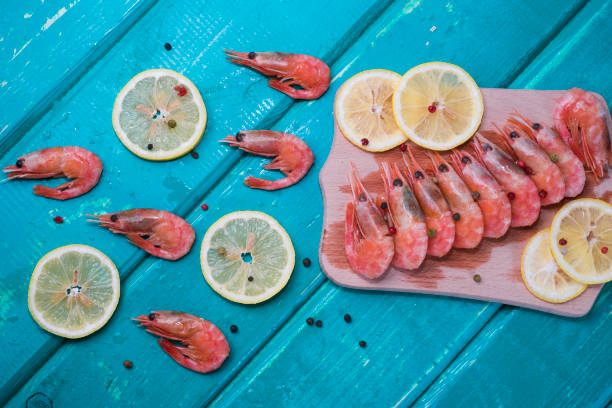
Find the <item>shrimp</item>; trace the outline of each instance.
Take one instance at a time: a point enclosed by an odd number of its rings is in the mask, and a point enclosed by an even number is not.
[[[243,181],[248,187],[267,190],[275,190],[287,187],[296,183],[306,175],[314,162],[314,156],[311,150],[304,141],[293,135],[284,132],[264,130],[248,130],[238,132],[235,136],[229,135],[219,142],[228,143],[233,147],[237,147],[247,152],[261,156],[274,157],[276,158],[263,167],[268,170],[278,169],[287,176],[278,180],[272,181],[249,176]]]
[[[593,93],[577,88],[573,88],[557,101],[553,117],[555,125],[561,137],[588,168],[593,171],[597,179],[602,178],[609,167],[608,159],[609,155],[610,141],[605,118],[606,109],[601,102]]]
[[[583,191],[586,179],[585,171],[582,163],[567,144],[563,141],[559,135],[550,128],[539,123],[534,123],[516,112],[510,120],[514,125],[522,128],[525,134],[537,142],[559,168],[563,176],[565,188],[564,197],[575,197]]]
[[[460,149],[452,151],[450,158],[450,162],[472,192],[472,196],[476,201],[482,212],[484,225],[483,236],[489,238],[500,238],[505,234],[510,226],[511,218],[511,207],[509,199],[502,188],[488,170],[476,160],[466,151]]]
[[[17,160],[15,165],[4,167],[4,172],[8,174],[9,179],[23,178],[28,179],[56,178],[63,177],[73,179],[54,188],[41,185],[37,185],[33,187],[34,194],[45,197],[60,200],[65,200],[83,195],[92,189],[98,182],[103,168],[102,163],[98,156],[83,148],[76,146],[68,146],[64,147],[54,147],[37,150],[22,156]]]
[[[455,237],[453,245],[456,248],[475,248],[480,242],[483,236],[484,224],[482,213],[478,205],[474,200],[470,191],[466,185],[450,165],[447,164],[440,154],[436,152],[432,153],[427,153],[434,166],[434,171],[439,181],[439,186],[447,200],[453,213],[452,217],[455,222]]]
[[[517,158],[517,165],[523,168],[526,174],[530,176],[537,188],[540,199],[541,206],[556,204],[564,198],[565,192],[565,185],[561,171],[546,152],[519,127],[515,126],[509,121],[508,125],[503,127],[503,131],[496,127]]]
[[[381,213],[358,177],[357,171],[353,163],[351,163],[352,169],[348,176],[353,196],[353,200],[347,204],[345,219],[345,249],[348,262],[353,272],[370,279],[380,278],[389,267],[394,257],[394,242],[387,225]]]
[[[182,218],[166,211],[151,209],[132,209],[118,212],[99,215],[87,215],[94,218],[87,221],[97,222],[101,226],[107,228],[112,232],[126,235],[129,241],[152,255],[169,260],[177,260],[188,253],[195,239],[195,233],[193,227]]]
[[[427,227],[428,242],[427,249],[427,255],[441,257],[447,254],[451,249],[453,245],[455,237],[455,223],[453,222],[452,215],[447,202],[439,188],[429,175],[422,169],[412,154],[410,148],[407,148],[409,161],[403,155],[403,159],[408,176],[408,180],[425,215],[425,219]]]
[[[514,162],[511,157],[497,146],[480,134],[476,134],[473,146],[477,157],[495,178],[505,191],[510,202],[512,216],[510,225],[513,227],[520,227],[532,225],[538,219],[540,211],[540,199],[537,188],[531,178],[519,167]]]
[[[277,52],[237,52],[225,50],[229,61],[252,68],[267,76],[277,77],[268,79],[269,86],[295,99],[303,99],[307,100],[318,99],[327,91],[330,83],[330,69],[324,62],[317,58],[308,55]],[[292,86],[298,86],[304,89],[297,89]]]
[[[393,267],[404,269],[415,269],[419,267],[425,258],[427,250],[427,233],[425,219],[422,211],[410,186],[395,163],[391,167],[388,163],[383,162],[380,169],[384,187],[389,217],[392,224],[390,231],[394,237],[395,254],[392,263]]]
[[[142,315],[131,320],[139,322],[148,332],[161,337],[158,341],[163,350],[181,365],[196,372],[207,373],[218,369],[228,356],[230,351],[228,343],[222,332],[212,323],[199,317],[182,312],[174,311],[153,311],[147,315]],[[178,347],[166,339],[180,342],[187,347]]]

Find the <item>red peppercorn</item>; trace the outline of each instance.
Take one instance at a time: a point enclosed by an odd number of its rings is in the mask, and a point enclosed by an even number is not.
[[[601,252],[604,254],[607,254],[608,250],[608,247],[605,246],[601,248]]]
[[[129,360],[125,360],[123,364],[126,369],[130,369],[133,368],[133,363]]]
[[[395,227],[389,227],[389,233],[392,235],[396,234],[396,232],[397,232]]]
[[[524,161],[519,160],[517,163],[518,166],[522,168],[526,167],[525,166],[525,165]]]
[[[545,198],[547,196],[547,192],[544,190],[540,190],[539,193],[538,193],[541,198]]]
[[[508,192],[507,195],[508,199],[512,201],[513,200],[515,199],[515,193],[511,192]]]
[[[431,113],[435,113],[437,109],[437,107],[433,104],[429,106],[428,107],[428,111]]]
[[[174,89],[177,93],[178,96],[181,97],[187,94],[187,90],[185,87],[181,86],[175,86]]]
[[[400,146],[400,151],[405,152],[407,149],[407,145],[404,143],[403,142]]]
[[[366,138],[362,138],[361,140],[361,144],[365,146],[367,146],[369,144],[369,140]]]
[[[565,238],[561,238],[559,241],[559,245],[563,246],[567,244],[567,240]]]
[[[530,167],[526,166],[524,169],[525,173],[528,175],[533,175],[534,173],[532,169]]]
[[[62,224],[64,220],[61,216],[57,216],[54,218],[54,222],[58,224]]]
[[[202,210],[206,211],[207,209],[208,211],[208,205],[206,204],[202,204],[201,206]]]

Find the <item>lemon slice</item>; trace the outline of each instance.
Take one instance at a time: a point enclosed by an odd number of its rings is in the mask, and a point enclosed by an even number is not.
[[[120,281],[117,269],[111,260],[104,254],[98,250],[89,246],[75,244],[58,248],[44,255],[37,264],[31,277],[28,295],[28,304],[31,315],[42,328],[56,335],[69,338],[78,338],[86,336],[103,327],[115,311],[120,295]]]
[[[563,206],[557,213],[552,221],[550,237],[551,250],[555,259],[564,272],[577,281],[587,284],[595,284],[607,282],[612,280],[612,231],[612,205],[597,199],[584,198],[572,201]]]
[[[550,229],[545,229],[534,235],[527,244],[522,255],[521,272],[523,280],[527,288],[532,294],[541,299],[553,303],[561,303],[566,302],[576,297],[584,291],[587,286],[574,280],[564,273],[557,264],[551,253],[549,240],[550,236]]]
[[[402,131],[415,143],[425,148],[436,150],[449,150],[467,141],[476,131],[480,125],[484,110],[482,96],[480,90],[470,75],[458,66],[442,62],[429,62],[410,69],[401,79],[397,89],[393,96],[393,109],[395,120]]]
[[[114,130],[121,141],[127,148],[139,157],[150,160],[170,160],[181,156],[192,150],[199,142],[205,129],[207,118],[205,106],[198,90],[192,82],[184,76],[174,71],[165,69],[153,69],[140,73],[131,79],[118,94],[114,104],[112,117]]]
[[[223,216],[208,229],[203,240],[201,250],[201,264],[204,277],[210,286],[224,298],[238,303],[251,304],[262,302],[277,294],[288,282],[294,267],[295,254],[289,235],[275,219],[264,213],[253,211],[238,211]]]
[[[392,106],[392,95],[399,82],[401,76],[394,72],[382,69],[374,69],[356,74],[345,82],[337,92],[334,105],[334,112],[337,124],[344,135],[351,143],[367,151],[375,152],[388,150],[404,142],[406,137],[397,126],[393,117]]]

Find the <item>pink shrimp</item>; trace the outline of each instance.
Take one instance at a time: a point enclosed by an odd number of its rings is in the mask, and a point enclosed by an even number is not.
[[[561,138],[561,137],[550,128],[539,123],[534,123],[516,112],[510,122],[523,129],[524,133],[537,142],[559,168],[563,176],[565,188],[564,197],[575,197],[583,191],[586,179],[585,171],[582,163],[567,144]]]
[[[77,146],[66,146],[41,149],[22,156],[17,160],[15,165],[4,167],[4,172],[8,174],[9,179],[23,178],[28,179],[56,178],[63,177],[71,178],[73,179],[54,188],[41,185],[37,185],[33,187],[34,194],[59,200],[64,200],[80,196],[88,192],[98,183],[102,170],[102,163],[98,156],[87,150]]]
[[[555,125],[562,139],[569,145],[572,150],[589,169],[593,171],[597,179],[602,178],[609,165],[609,156],[610,140],[605,118],[606,110],[602,103],[593,93],[577,88],[573,88],[557,101],[554,113],[554,119]]]
[[[488,170],[476,160],[466,151],[460,149],[452,151],[450,158],[450,162],[472,192],[472,196],[476,201],[482,212],[484,225],[483,236],[489,238],[497,238],[502,237],[506,233],[510,226],[511,218],[511,206],[508,198],[502,188]]]
[[[503,136],[505,142],[510,148],[512,152],[515,156],[517,165],[523,168],[526,174],[531,177],[538,190],[541,206],[556,204],[564,198],[565,192],[565,185],[561,171],[557,165],[552,161],[550,157],[536,142],[526,135],[522,129],[509,122],[507,126],[503,126],[503,131],[496,126],[500,136]]]
[[[269,86],[295,99],[317,99],[327,91],[330,83],[330,69],[324,62],[317,58],[308,55],[277,52],[236,52],[225,50],[229,61],[252,68],[267,76],[277,77],[268,79]],[[297,89],[292,86],[298,86],[304,89]]]
[[[229,355],[230,350],[229,345],[224,335],[213,323],[193,315],[176,311],[154,311],[146,315],[142,315],[133,319],[145,327],[147,332],[162,337],[157,341],[163,350],[179,364],[196,372],[207,373],[218,369]],[[178,347],[166,339],[180,342],[187,347]]]
[[[195,233],[193,227],[182,218],[166,211],[151,209],[132,209],[118,212],[99,215],[87,215],[94,218],[87,221],[97,222],[101,226],[107,228],[112,232],[126,235],[129,241],[152,255],[169,260],[176,260],[188,253],[195,239]]]
[[[407,149],[409,161],[404,154],[403,159],[408,175],[408,180],[423,211],[427,227],[428,242],[427,249],[427,255],[441,257],[447,254],[451,249],[453,245],[455,237],[455,224],[447,202],[439,188],[429,175],[424,171],[414,157],[410,148]]]
[[[478,205],[474,200],[469,189],[466,185],[454,170],[442,157],[439,153],[435,152],[432,153],[428,152],[428,156],[434,165],[434,171],[439,181],[439,185],[453,213],[452,217],[455,222],[455,239],[453,245],[456,248],[475,248],[480,242],[483,236],[484,224],[482,213]]]
[[[517,166],[509,155],[480,134],[476,134],[474,144],[474,148],[477,158],[481,161],[502,187],[510,200],[512,216],[511,221],[511,227],[520,227],[532,225],[538,219],[540,211],[540,199],[537,188],[531,178],[527,176],[524,170]]]
[[[396,164],[390,165],[384,161],[380,166],[381,175],[383,182],[388,211],[391,224],[390,230],[393,234],[395,253],[392,263],[393,267],[412,270],[419,267],[425,258],[427,250],[427,230],[424,215],[409,184],[401,173]]]
[[[345,220],[345,249],[348,262],[353,272],[370,279],[380,278],[389,267],[394,257],[394,241],[388,230],[388,227],[381,213],[358,177],[357,171],[353,163],[350,164],[352,168],[348,177],[354,199],[347,204]]]
[[[278,169],[286,175],[284,178],[272,181],[249,176],[243,181],[246,185],[252,188],[267,190],[275,190],[287,187],[296,183],[306,175],[314,162],[314,156],[311,150],[305,142],[296,136],[284,132],[264,130],[247,130],[238,132],[235,136],[229,135],[219,142],[228,143],[232,146],[253,154],[276,158],[263,167],[268,170]]]

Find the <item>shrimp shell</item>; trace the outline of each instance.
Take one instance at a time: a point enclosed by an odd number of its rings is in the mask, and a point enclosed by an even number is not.
[[[394,256],[394,242],[388,231],[388,227],[376,205],[359,179],[355,166],[351,162],[351,170],[348,177],[352,192],[353,200],[347,204],[345,220],[345,248],[347,260],[353,272],[369,279],[375,279],[381,277],[390,266]]]
[[[586,179],[586,175],[583,164],[567,144],[563,141],[559,135],[550,128],[539,123],[535,123],[516,112],[510,121],[517,126],[521,127],[527,135],[537,142],[553,161],[553,156],[556,160],[556,164],[559,168],[563,176],[565,188],[564,197],[574,197],[578,195],[583,191]]]
[[[407,152],[408,159],[403,154],[403,160],[406,172],[408,176],[408,180],[424,214],[428,232],[427,256],[441,257],[447,254],[452,248],[455,238],[455,226],[449,206],[438,186],[426,172],[421,167],[414,157],[409,146]]]
[[[483,215],[477,203],[475,202],[469,189],[451,166],[436,152],[432,153],[428,152],[428,156],[434,165],[434,171],[439,181],[439,185],[453,213],[453,219],[455,222],[455,238],[453,246],[456,248],[475,248],[480,242],[483,236],[484,226]]]
[[[503,130],[498,130],[517,157],[525,163],[525,170],[529,169],[527,173],[531,178],[538,189],[538,193],[541,201],[541,206],[556,204],[564,198],[565,194],[565,185],[561,171],[557,165],[553,162],[548,154],[531,138],[527,135],[521,127],[515,126],[510,120],[507,126],[504,126]]]
[[[483,236],[489,238],[499,238],[506,234],[510,226],[512,214],[510,202],[502,188],[488,170],[471,155],[466,151],[458,149],[452,152],[450,158],[450,162],[472,192],[472,195],[476,201],[482,212],[484,225]]]
[[[393,236],[395,249],[395,253],[392,263],[394,267],[411,270],[419,267],[425,258],[427,250],[427,234],[425,218],[421,209],[410,186],[395,163],[391,165],[384,161],[380,166],[381,176],[383,180],[390,221],[396,232]]]
[[[520,227],[532,225],[538,219],[540,211],[540,199],[537,188],[531,178],[525,174],[523,170],[515,164],[511,157],[497,146],[480,134],[476,133],[473,146],[477,157],[485,166],[503,188],[509,198],[512,212],[511,227]]]

